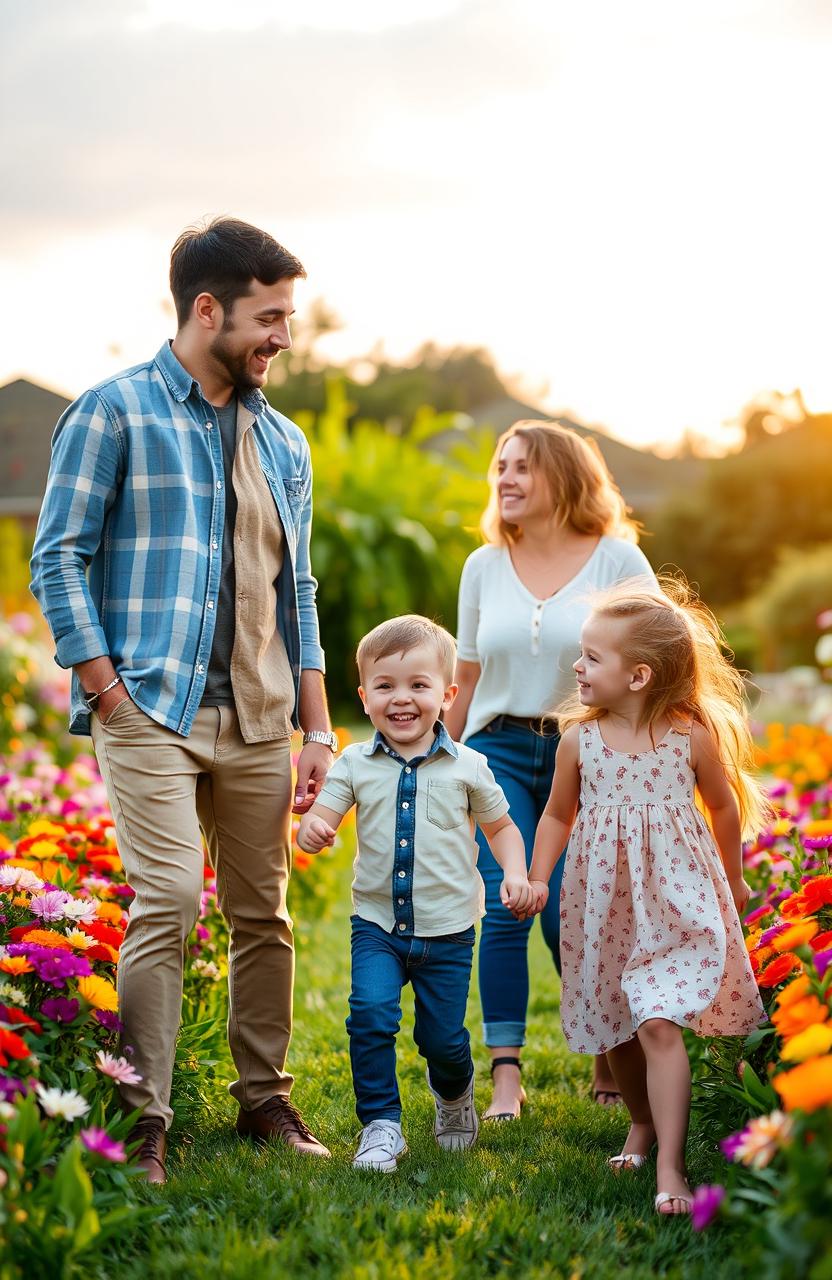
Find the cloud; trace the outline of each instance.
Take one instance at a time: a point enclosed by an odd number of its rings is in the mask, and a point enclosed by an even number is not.
[[[448,15],[371,32],[289,28],[273,18],[256,30],[210,31],[175,25],[136,28],[143,9],[139,0],[117,5],[99,0],[46,0],[26,8],[4,0],[5,32],[2,85],[4,194],[0,228],[8,235],[130,223],[169,228],[171,221],[239,207],[277,208],[284,217],[316,215],[335,206],[345,215],[368,204],[431,203],[444,191],[450,199],[471,181],[464,162],[479,106],[535,90],[552,74],[554,35],[538,40],[530,28],[508,22],[506,0],[482,0]],[[437,159],[451,138],[456,143],[456,164]]]

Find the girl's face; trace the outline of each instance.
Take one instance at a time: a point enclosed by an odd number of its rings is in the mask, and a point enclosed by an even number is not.
[[[504,522],[520,526],[532,519],[550,518],[553,513],[553,503],[549,486],[541,472],[530,469],[527,458],[527,443],[521,436],[511,436],[501,450],[497,465],[496,486],[500,515]]]
[[[615,619],[591,615],[581,630],[581,657],[572,665],[577,675],[580,701],[583,705],[608,709],[618,706],[645,685],[643,664],[626,663],[621,653],[622,623]]]

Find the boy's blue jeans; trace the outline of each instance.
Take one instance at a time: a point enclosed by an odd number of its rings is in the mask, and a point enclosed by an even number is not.
[[[476,830],[479,849],[478,867],[486,889],[486,914],[481,927],[479,958],[479,982],[483,1013],[485,1044],[490,1047],[524,1045],[529,987],[527,952],[532,920],[518,921],[500,901],[499,892],[503,874],[480,830]],[[531,863],[536,828],[550,793],[559,734],[545,737],[499,717],[467,740],[467,745],[485,755],[497,781],[509,801],[510,816],[522,832],[526,849],[527,865]],[[552,953],[556,968],[560,971],[560,892],[565,860],[562,855],[550,880],[548,902],[540,917],[544,938]]]
[[[474,1072],[469,1035],[464,1022],[470,978],[475,931],[473,926],[457,934],[427,938],[401,937],[388,933],[376,924],[355,916],[351,918],[352,985],[346,1026],[350,1039],[350,1054],[357,1115],[363,1126],[376,1119],[401,1120],[401,1104],[396,1075],[396,1037],[400,1027],[402,987],[409,981],[413,984],[415,1003],[415,1044],[427,1062],[431,1086],[445,1100],[454,1101],[465,1092]]]

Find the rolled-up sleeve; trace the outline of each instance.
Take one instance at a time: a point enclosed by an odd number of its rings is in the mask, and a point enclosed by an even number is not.
[[[116,493],[122,468],[121,450],[110,418],[98,395],[90,390],[66,410],[54,433],[47,486],[36,533],[31,563],[32,577],[31,590],[40,605],[55,640],[57,664],[66,668],[108,653],[108,645],[87,583],[87,568],[100,543],[105,519]]]
[[[333,764],[327,775],[324,786],[316,798],[316,802],[342,815],[346,813],[355,803],[355,796],[350,765],[349,755],[345,753],[337,760]]]
[[[472,815],[479,822],[494,822],[509,812],[509,804],[502,789],[496,781],[493,774],[484,756],[479,755],[475,782],[469,791],[469,802]]]

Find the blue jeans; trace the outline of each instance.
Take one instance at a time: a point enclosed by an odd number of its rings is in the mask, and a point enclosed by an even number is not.
[[[475,935],[473,926],[457,934],[426,938],[394,936],[375,924],[354,915],[351,919],[352,984],[346,1026],[350,1041],[350,1055],[357,1114],[363,1126],[376,1119],[401,1120],[401,1102],[397,1083],[395,1041],[401,1023],[401,989],[409,980],[413,985],[415,1001],[414,1040],[421,1056],[427,1060],[430,1084],[443,1099],[453,1102],[465,1092],[474,1072],[469,1034],[464,1025]]]
[[[503,905],[498,894],[504,873],[495,860],[482,833],[478,830],[478,867],[486,888],[486,915],[482,924],[479,955],[479,980],[486,1046],[520,1046],[524,1044],[529,987],[527,949],[532,920],[518,921]],[[545,737],[499,717],[467,740],[467,745],[485,755],[499,785],[503,788],[510,806],[510,815],[524,837],[527,861],[530,866],[536,828],[549,796],[559,735]],[[551,877],[549,900],[540,917],[544,938],[552,953],[556,968],[560,973],[560,892],[565,860],[562,856]]]

